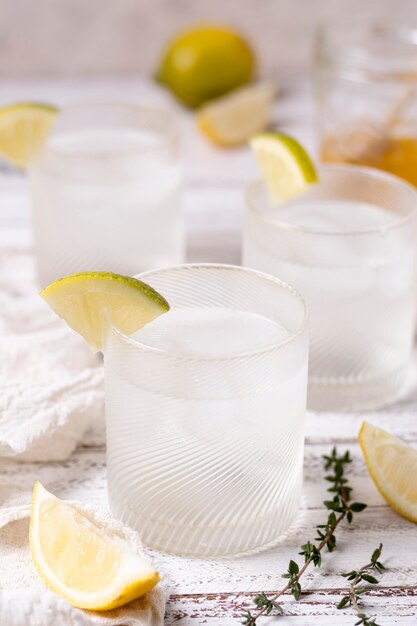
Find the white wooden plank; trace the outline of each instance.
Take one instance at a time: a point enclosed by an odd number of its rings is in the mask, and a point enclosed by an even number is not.
[[[162,569],[167,572],[177,593],[203,593],[229,591],[255,591],[261,589],[272,589],[281,583],[280,576],[285,569],[290,558],[296,557],[301,543],[314,536],[314,526],[324,521],[326,514],[321,502],[326,496],[326,484],[323,478],[321,455],[329,450],[328,446],[308,445],[306,449],[305,489],[300,514],[290,530],[282,539],[278,546],[266,552],[244,558],[224,560],[183,559],[167,555],[153,554]],[[336,574],[345,568],[354,568],[362,565],[367,556],[380,541],[385,542],[384,555],[390,567],[384,578],[386,584],[417,585],[417,554],[409,548],[415,545],[416,526],[399,516],[386,505],[376,490],[366,471],[358,445],[349,446],[354,460],[349,472],[355,498],[369,503],[369,508],[357,516],[353,527],[344,525],[337,534],[340,549],[330,557],[325,557],[324,564],[320,572],[312,570],[305,578],[308,588],[316,589],[340,587],[340,578]],[[61,497],[80,500],[106,507],[105,451],[98,449],[83,449],[78,451],[65,463],[55,464],[54,480],[45,485]],[[0,463],[0,486],[8,486],[14,502],[27,503],[34,479],[44,480],[43,475],[51,472],[41,464],[18,464],[2,459]]]
[[[105,453],[103,448],[80,448],[66,462],[53,464],[54,470],[54,479],[49,484],[50,489],[55,491],[61,497],[72,498],[77,495],[85,500],[93,498],[95,503],[105,506],[107,502],[106,497],[106,482]],[[302,511],[321,510],[323,498],[327,497],[326,492],[327,483],[323,479],[322,454],[328,453],[330,449],[327,445],[307,445],[305,451],[304,492],[301,507]],[[17,463],[10,459],[0,459],[0,485],[3,487],[10,484],[10,488],[26,497],[30,490],[35,479],[43,480],[48,473],[49,465],[33,463]],[[356,500],[367,502],[369,506],[379,508],[385,504],[368,474],[358,444],[350,445],[346,447],[340,447],[340,451],[350,450],[353,460],[347,471],[347,475],[354,490],[353,494]]]
[[[180,594],[197,593],[273,590],[281,587],[283,583],[281,575],[286,571],[290,557],[301,562],[301,557],[297,557],[301,545],[306,539],[314,538],[313,526],[323,521],[323,512],[315,510],[302,513],[278,546],[263,553],[237,559],[218,560],[184,559],[179,560],[168,556],[161,556],[158,560],[170,575],[174,591]],[[402,519],[389,508],[368,508],[351,528],[346,525],[337,530],[338,548],[332,555],[324,555],[322,567],[318,570],[314,568],[307,570],[304,579],[304,588],[311,590],[337,588],[341,586],[340,572],[363,566],[380,540],[384,542],[384,561],[389,568],[384,577],[384,585],[417,585],[417,558],[414,552],[416,530],[415,525]]]
[[[166,618],[166,626],[191,626],[197,624],[206,624],[210,626],[232,626],[241,622],[243,613],[254,608],[252,597],[246,594],[208,594],[189,596],[172,596],[168,602]],[[326,591],[304,594],[299,602],[295,602],[290,596],[283,596],[284,615],[278,618],[264,618],[259,620],[259,624],[265,626],[289,626],[294,625],[311,626],[326,625],[352,626],[357,620],[354,612],[350,607],[341,611],[337,609],[337,605],[344,592],[344,588],[330,592]],[[379,624],[389,625],[398,624],[415,626],[417,611],[417,596],[415,590],[388,589],[377,589],[364,596],[362,606],[368,616],[377,616]]]
[[[268,618],[264,620],[259,620],[259,626],[353,626],[357,620],[353,615],[349,615],[325,616],[319,614],[315,616],[288,616],[277,618]],[[239,626],[242,620],[240,616],[233,619],[227,616],[217,617],[211,617],[201,616],[195,612],[188,614],[180,612],[172,616],[169,612],[165,619],[165,626],[195,626],[199,625],[210,626]],[[415,612],[409,616],[403,616],[393,615],[385,617],[378,617],[377,623],[381,626],[416,626],[416,621]]]
[[[417,390],[413,389],[406,398],[389,407],[375,411],[370,411],[358,413],[349,413],[341,414],[327,413],[315,414],[311,413],[307,415],[306,438],[309,443],[321,444],[325,443],[331,445],[331,443],[348,444],[357,441],[357,437],[362,421],[366,420],[410,442],[417,441]],[[416,351],[413,358],[416,359],[417,353]]]

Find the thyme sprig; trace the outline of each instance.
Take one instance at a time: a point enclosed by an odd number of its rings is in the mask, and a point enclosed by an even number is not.
[[[245,626],[256,626],[257,620],[263,615],[268,615],[273,612],[278,615],[283,613],[283,607],[277,600],[287,592],[291,593],[296,600],[300,599],[302,591],[300,580],[304,573],[311,564],[316,567],[320,567],[322,560],[322,552],[325,546],[330,553],[336,548],[336,541],[335,530],[344,518],[350,525],[353,520],[354,514],[362,511],[366,508],[366,504],[358,502],[350,502],[352,490],[345,475],[345,466],[352,461],[348,450],[340,457],[334,447],[329,455],[324,455],[324,470],[329,473],[324,477],[331,485],[327,490],[334,495],[331,500],[325,500],[323,504],[329,512],[326,522],[316,526],[317,535],[314,541],[309,540],[301,546],[300,555],[304,557],[304,563],[301,567],[294,560],[290,560],[287,570],[281,577],[288,579],[287,584],[279,591],[269,596],[263,592],[256,595],[253,600],[257,610],[245,612],[241,623]]]
[[[366,586],[357,587],[362,582],[374,585],[379,583],[378,579],[369,572],[374,571],[382,574],[384,570],[384,566],[379,560],[382,550],[383,545],[382,543],[376,548],[372,554],[370,562],[358,570],[354,570],[340,574],[349,581],[349,589],[347,594],[342,597],[337,607],[338,609],[342,609],[348,606],[352,606],[356,612],[359,619],[354,626],[379,626],[375,620],[377,618],[370,618],[363,613],[359,606],[360,596],[369,592],[372,587]]]

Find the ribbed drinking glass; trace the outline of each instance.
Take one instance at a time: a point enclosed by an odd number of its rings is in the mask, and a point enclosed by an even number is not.
[[[272,543],[286,530],[298,511],[302,485],[304,415],[306,398],[308,345],[305,304],[298,292],[280,280],[254,271],[232,266],[195,264],[157,270],[139,276],[168,299],[172,309],[130,337],[112,328],[104,350],[105,366],[108,486],[111,510],[122,520],[139,531],[146,545],[176,554],[205,556],[236,554],[256,550]]]
[[[396,177],[374,169],[345,165],[323,166],[319,172],[319,182],[308,191],[290,202],[280,205],[272,203],[262,182],[253,183],[247,191],[247,209],[243,248],[243,261],[246,266],[270,273],[293,284],[306,299],[309,311],[310,347],[308,408],[319,410],[352,410],[378,407],[390,403],[407,392],[414,381],[412,358],[416,302],[416,258],[417,194],[413,187]]]

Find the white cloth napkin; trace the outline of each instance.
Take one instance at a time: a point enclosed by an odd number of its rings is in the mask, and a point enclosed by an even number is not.
[[[167,594],[167,583],[163,575],[161,581],[151,592],[123,607],[110,611],[100,612],[86,611],[74,608],[65,601],[46,589],[38,575],[31,560],[28,538],[29,524],[29,506],[11,506],[0,508],[0,626],[68,626],[159,626],[163,624]],[[105,530],[107,529],[128,541],[134,550],[143,556],[143,550],[137,533],[119,524],[107,513],[77,504],[78,510]]]
[[[103,370],[101,358],[93,353],[83,340],[52,312],[38,294],[33,274],[33,259],[29,252],[16,249],[0,252],[0,457],[7,457],[22,461],[40,462],[61,461],[68,458],[78,443],[104,443]],[[106,612],[93,612],[76,609],[45,588],[32,563],[28,541],[30,493],[15,480],[0,487],[0,626],[160,626],[163,622],[167,591],[166,581],[162,580],[150,593],[124,607]],[[105,513],[77,505],[82,512],[105,529],[110,529],[126,539],[138,553],[142,553],[142,547],[137,533],[122,526]],[[50,465],[51,474],[56,470]]]
[[[0,261],[0,457],[12,457],[25,461],[56,461],[66,459],[89,430],[94,429],[94,443],[102,443],[104,435],[103,382],[103,370],[100,356],[94,354],[82,339],[54,314],[38,294],[33,275],[33,260],[29,255],[13,251],[1,253]]]

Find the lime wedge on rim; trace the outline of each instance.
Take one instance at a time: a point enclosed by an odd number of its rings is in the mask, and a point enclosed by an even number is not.
[[[170,307],[167,301],[156,291],[150,286],[138,279],[107,272],[84,272],[67,276],[54,282],[44,289],[40,294],[54,311],[73,329],[85,338],[92,348],[97,351],[102,350],[109,324],[112,324],[126,334],[131,334],[160,315],[168,311]]]
[[[0,108],[0,154],[13,164],[22,167],[27,167],[29,163],[38,153],[50,131],[58,113],[58,109],[48,104],[26,102],[28,103],[18,103]]]
[[[302,146],[293,138],[283,134],[271,132],[262,132],[254,135],[250,140],[250,145],[255,154],[264,181],[272,201],[285,202],[301,194],[312,184],[318,182],[317,172],[311,159]]]

